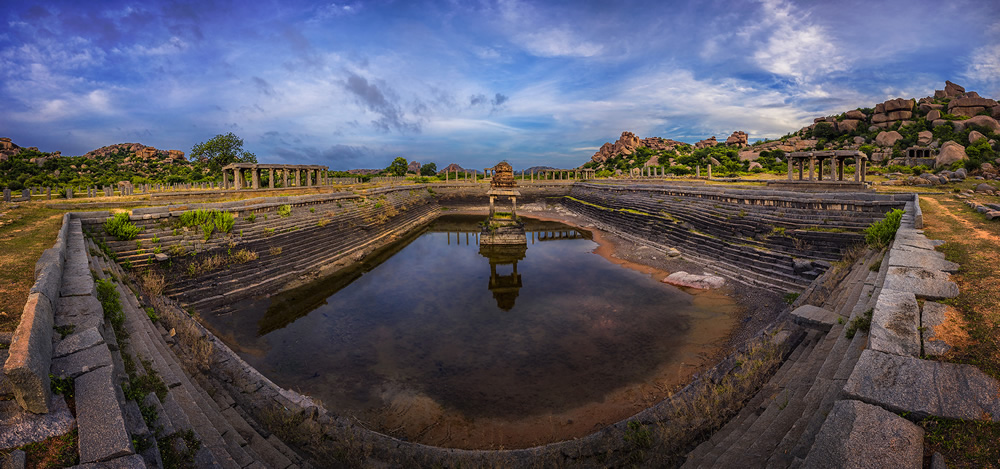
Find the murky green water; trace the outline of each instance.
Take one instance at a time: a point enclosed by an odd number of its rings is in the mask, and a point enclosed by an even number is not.
[[[558,223],[527,220],[528,246],[482,250],[475,239],[481,217],[446,216],[353,272],[273,297],[249,301],[234,314],[204,319],[251,364],[276,383],[319,398],[331,411],[357,416],[374,426],[406,437],[446,445],[455,440],[421,428],[459,421],[477,428],[480,421],[515,430],[541,416],[559,416],[574,425],[581,408],[598,420],[579,424],[570,434],[590,431],[579,426],[596,426],[629,416],[630,409],[648,405],[649,396],[636,396],[637,404],[622,404],[623,394],[637,394],[644,384],[691,364],[728,330],[731,305],[697,306],[696,297],[639,272],[619,266],[592,252],[597,246],[588,233]],[[620,418],[599,409],[603,402],[618,403]],[[724,322],[723,327],[693,327],[706,321]]]

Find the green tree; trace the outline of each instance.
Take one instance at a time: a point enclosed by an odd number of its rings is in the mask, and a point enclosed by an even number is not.
[[[191,149],[190,160],[206,162],[213,174],[219,172],[223,166],[233,163],[258,163],[255,155],[243,149],[243,140],[231,132],[224,135],[220,134],[204,142],[198,143]]]
[[[437,172],[437,168],[435,163],[431,162],[423,165],[420,170],[420,176],[434,176]]]
[[[403,176],[406,174],[408,167],[408,163],[406,159],[402,157],[396,157],[386,170],[390,175],[397,176]]]

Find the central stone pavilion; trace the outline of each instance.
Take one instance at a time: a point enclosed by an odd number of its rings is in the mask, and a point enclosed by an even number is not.
[[[480,238],[480,245],[509,245],[513,244],[526,245],[527,242],[523,224],[519,220],[516,214],[516,199],[520,195],[513,174],[513,170],[510,164],[506,162],[501,162],[492,169],[494,174],[491,180],[491,187],[488,192],[489,200],[489,217],[484,224]],[[495,209],[497,197],[508,197],[511,202],[510,212],[499,212]]]

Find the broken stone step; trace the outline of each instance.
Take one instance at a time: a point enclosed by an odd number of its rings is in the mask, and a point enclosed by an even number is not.
[[[852,400],[836,401],[831,412],[816,438],[815,442],[804,462],[802,467],[821,468],[860,467],[882,467],[915,468],[923,467],[923,429],[909,421],[879,407]]]
[[[131,438],[125,427],[125,421],[116,396],[116,386],[112,380],[112,368],[104,367],[79,376],[75,379],[76,401],[80,459],[82,463],[88,463],[112,459],[134,453],[131,443]]]

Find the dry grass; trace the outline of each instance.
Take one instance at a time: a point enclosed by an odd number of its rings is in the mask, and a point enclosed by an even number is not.
[[[234,262],[242,264],[258,259],[258,255],[256,252],[245,249],[241,249],[236,251],[231,254],[231,258]]]
[[[269,247],[269,252],[272,256],[276,256],[281,254],[283,249],[281,248],[283,247],[271,247],[270,249]]]
[[[53,246],[61,224],[62,212],[23,204],[12,210],[9,205],[3,204],[0,208],[0,331],[13,331],[17,326],[30,289],[34,282],[34,266],[43,251]]]
[[[922,195],[921,202],[926,235],[931,239],[940,239],[947,242],[937,249],[945,253],[946,258],[961,265],[959,272],[951,276],[961,289],[958,297],[946,302],[956,309],[946,316],[946,323],[934,330],[954,348],[946,355],[945,360],[974,365],[991,376],[1000,379],[1000,222],[986,220],[984,216],[975,212],[953,196],[943,195]],[[950,467],[1000,467],[1000,424],[988,422],[928,419],[921,422],[926,431],[925,452],[938,451],[945,455]],[[984,198],[979,202],[994,202],[995,198]]]
[[[151,297],[159,296],[163,293],[166,283],[165,278],[160,274],[150,269],[146,269],[138,278],[138,283],[145,294]]]

